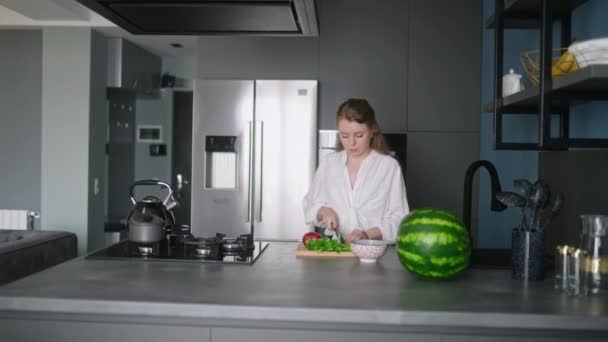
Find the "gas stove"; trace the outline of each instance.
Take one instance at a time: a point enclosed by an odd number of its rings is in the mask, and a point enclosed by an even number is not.
[[[260,241],[254,241],[251,234],[245,234],[232,239],[218,233],[211,237],[195,237],[189,233],[189,229],[182,232],[175,228],[164,239],[154,243],[138,243],[127,240],[119,242],[104,249],[95,252],[87,256],[86,259],[125,260],[145,260],[178,261],[206,263],[252,264],[268,246],[268,242]]]

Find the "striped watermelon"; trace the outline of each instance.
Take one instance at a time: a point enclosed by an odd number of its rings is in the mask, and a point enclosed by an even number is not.
[[[447,211],[434,208],[424,208],[412,211],[401,222],[397,240],[397,251],[401,264],[408,270],[424,278],[442,280],[451,278],[465,271],[469,265],[471,253],[471,244],[467,230],[459,218]]]

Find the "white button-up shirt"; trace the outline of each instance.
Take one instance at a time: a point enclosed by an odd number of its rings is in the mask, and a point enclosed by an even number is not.
[[[319,165],[310,188],[303,201],[306,224],[321,225],[317,218],[317,212],[323,206],[333,209],[339,216],[339,229],[345,237],[354,229],[367,229],[377,227],[382,231],[383,240],[394,241],[398,231],[400,222],[409,212],[405,186],[400,165],[393,157],[379,153],[373,150],[362,162],[355,183],[352,188],[346,162],[348,157],[345,150],[327,155]]]

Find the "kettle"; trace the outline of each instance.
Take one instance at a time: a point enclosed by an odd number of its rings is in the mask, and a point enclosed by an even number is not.
[[[173,214],[170,210],[179,205],[173,196],[173,191],[168,184],[157,180],[148,179],[138,181],[132,184],[130,188],[130,198],[134,205],[129,212],[127,219],[127,223],[129,234],[129,240],[138,243],[153,243],[159,241],[164,238],[164,230],[166,225],[172,225],[176,222]],[[157,196],[146,196],[139,201],[135,199],[134,192],[134,188],[138,186],[155,186],[160,185],[168,190],[168,194],[162,202]]]
[[[514,69],[511,68],[508,74],[503,75],[502,80],[502,96],[505,97],[511,95],[520,91],[524,89],[524,86],[521,79],[522,75],[514,73]]]

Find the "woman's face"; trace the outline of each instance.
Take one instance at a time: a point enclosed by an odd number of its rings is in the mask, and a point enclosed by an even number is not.
[[[370,151],[370,144],[373,134],[372,130],[368,126],[367,124],[362,124],[355,121],[350,121],[342,117],[338,122],[338,132],[340,141],[344,149],[349,157],[357,157],[366,156]]]

